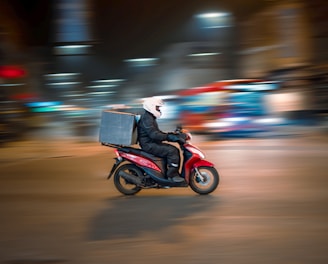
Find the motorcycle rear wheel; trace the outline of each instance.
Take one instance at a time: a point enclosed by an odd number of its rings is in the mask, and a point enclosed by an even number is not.
[[[118,191],[125,195],[133,195],[137,193],[141,190],[141,187],[140,187],[133,183],[128,181],[125,179],[120,175],[120,171],[124,171],[126,173],[130,174],[131,176],[142,177],[143,175],[142,171],[136,166],[132,164],[123,164],[123,165],[119,167],[116,171],[114,175],[114,184]]]
[[[193,191],[199,194],[204,195],[208,194],[214,191],[217,187],[219,183],[219,175],[216,169],[213,167],[201,166],[203,167],[199,167],[191,173],[189,183],[190,186]]]

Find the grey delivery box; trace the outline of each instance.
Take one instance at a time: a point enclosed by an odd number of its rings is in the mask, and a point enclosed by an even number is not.
[[[120,112],[114,111],[103,111],[101,117],[101,121],[99,139],[100,142],[109,144],[118,145],[122,145],[126,146],[136,144],[137,142],[137,128],[136,115],[129,113]]]

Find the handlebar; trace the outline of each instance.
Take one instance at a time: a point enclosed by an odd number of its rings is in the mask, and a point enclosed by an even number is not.
[[[175,130],[176,133],[181,133],[183,129],[182,126],[177,126]]]
[[[191,140],[192,137],[190,132],[182,127],[183,126],[177,126],[175,130],[175,133],[182,133],[186,134],[187,138],[186,136],[186,141],[187,141]]]

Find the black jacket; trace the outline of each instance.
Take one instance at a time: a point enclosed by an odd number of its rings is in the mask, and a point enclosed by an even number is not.
[[[149,144],[154,143],[158,144],[162,142],[163,141],[167,140],[167,133],[162,132],[159,128],[156,119],[156,117],[146,110],[141,116],[139,121],[138,124],[138,140],[141,147],[142,148],[147,148],[146,146]]]

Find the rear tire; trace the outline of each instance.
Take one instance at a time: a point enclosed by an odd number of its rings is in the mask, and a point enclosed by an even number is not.
[[[216,169],[213,167],[201,166],[203,167],[198,167],[197,169],[200,174],[199,176],[196,170],[195,170],[191,173],[189,183],[190,186],[193,191],[199,194],[204,195],[208,194],[214,191],[217,187],[219,183],[219,175]]]
[[[114,175],[114,184],[118,191],[125,195],[133,195],[137,193],[141,190],[141,187],[140,187],[133,183],[126,180],[122,177],[120,176],[119,171],[123,171],[134,176],[142,178],[143,174],[141,170],[136,166],[132,164],[124,164],[117,169]]]

